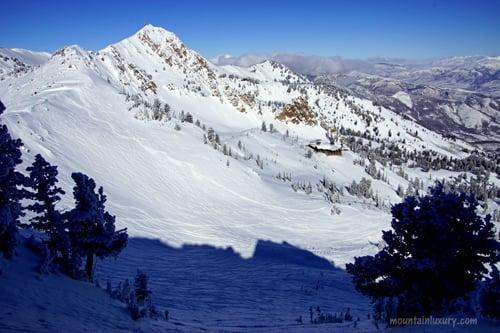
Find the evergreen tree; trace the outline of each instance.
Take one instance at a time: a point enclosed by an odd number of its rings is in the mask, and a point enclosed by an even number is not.
[[[397,195],[402,198],[403,196],[404,198],[404,190],[402,186],[400,185],[402,184],[398,184],[398,187],[396,191]]]
[[[482,315],[493,318],[500,318],[500,274],[498,269],[495,265],[491,265],[491,270],[490,277],[486,279],[481,290],[479,294],[479,299]]]
[[[127,305],[130,314],[132,319],[137,321],[138,320],[143,317],[144,317],[145,313],[142,312],[137,303],[136,297],[134,291],[131,291],[130,294],[129,299],[130,299]]]
[[[153,102],[153,104],[151,108],[152,112],[152,116],[153,120],[161,120],[162,116],[161,103],[159,100],[160,99],[155,98]]]
[[[189,123],[193,123],[193,117],[189,112],[185,115],[184,120],[184,121]]]
[[[423,197],[413,196],[406,197],[403,202],[392,207],[392,230],[383,232],[384,248],[374,256],[357,257],[354,262],[346,266],[348,272],[353,275],[353,281],[357,290],[371,298],[374,303],[393,297],[398,300],[398,316],[414,316],[443,315],[450,312],[450,304],[474,289],[475,285],[487,271],[485,264],[493,264],[498,261],[499,242],[495,240],[494,226],[489,217],[482,218],[475,213],[479,203],[472,194],[450,192],[444,193],[442,183],[437,183],[429,195]]]
[[[215,139],[215,131],[210,127],[207,132],[207,137],[209,142],[213,143]]]
[[[148,277],[143,271],[139,270],[138,270],[134,280],[134,290],[137,302],[140,304],[145,304],[146,301],[150,299],[151,293],[151,292],[148,287]]]
[[[17,242],[19,217],[23,215],[20,201],[24,198],[24,192],[18,187],[24,184],[25,178],[22,174],[16,171],[16,167],[23,161],[21,160],[22,154],[20,148],[22,145],[21,139],[13,139],[10,134],[6,125],[0,125],[0,250],[7,259],[13,256]],[[0,100],[0,116],[6,108]]]
[[[171,109],[169,104],[167,103],[166,102],[163,106],[163,113],[168,119],[170,116],[170,111]]]
[[[61,214],[55,207],[60,200],[60,195],[66,194],[57,184],[57,174],[58,176],[57,166],[50,165],[39,153],[35,158],[33,164],[26,169],[29,173],[29,177],[27,183],[32,190],[26,192],[26,197],[34,202],[26,208],[36,214],[30,220],[32,227],[37,230],[45,232],[49,236],[48,247],[51,252],[52,257],[57,259],[60,253],[64,264],[68,262],[70,247],[69,236],[65,229],[65,224]]]
[[[68,227],[73,253],[72,253],[74,269],[79,269],[80,259],[86,257],[85,274],[91,282],[93,278],[94,260],[95,255],[100,258],[118,255],[127,244],[128,236],[125,229],[115,231],[115,216],[108,213],[105,208],[106,197],[101,186],[96,194],[95,189],[96,185],[93,179],[81,173],[73,173],[72,177],[76,185],[73,190],[76,207],[67,213]]]

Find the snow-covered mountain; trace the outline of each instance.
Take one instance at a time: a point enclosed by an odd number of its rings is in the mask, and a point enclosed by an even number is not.
[[[13,76],[18,74],[27,72],[29,70],[34,67],[39,66],[47,61],[50,57],[50,53],[42,52],[35,52],[28,50],[15,48],[13,49],[4,48],[0,48],[0,81],[5,79],[4,77],[7,75]]]
[[[366,60],[352,59],[347,59],[336,56],[332,57],[287,53],[257,54],[249,53],[236,57],[227,54],[210,59],[216,64],[223,65],[231,64],[247,67],[265,60],[273,60],[284,64],[296,71],[311,76],[348,74],[352,72],[368,74],[417,84],[449,89],[457,89],[489,95],[496,97],[500,97],[500,56],[461,56],[437,59],[415,60],[388,58],[370,58]]]
[[[492,150],[497,149],[500,139],[500,57],[476,56],[456,57],[433,60],[412,61],[399,59],[386,59],[352,60],[333,57],[308,56],[296,54],[276,53],[269,55],[257,55],[249,54],[238,57],[225,56],[212,59],[215,63],[248,65],[267,59],[276,60],[303,74],[316,79],[323,84],[328,83],[347,89],[356,96],[374,101],[401,114],[410,116],[425,127],[442,134],[455,136],[478,146]]]
[[[117,224],[127,227],[131,236],[158,239],[171,245],[202,244],[223,247],[230,246],[244,257],[250,257],[258,240],[285,241],[342,265],[357,255],[375,252],[376,248],[369,243],[380,241],[380,231],[390,225],[389,206],[400,200],[401,188],[409,192],[423,190],[437,179],[457,180],[459,173],[478,170],[463,161],[475,147],[459,139],[449,139],[418,124],[413,120],[367,99],[359,98],[334,85],[318,84],[278,63],[267,61],[246,68],[231,65],[216,66],[185,46],[176,35],[161,28],[147,25],[132,36],[95,53],[76,46],[69,46],[57,51],[47,59],[43,54],[30,62],[25,59],[26,70],[6,70],[0,83],[0,98],[8,109],[2,117],[14,136],[21,138],[25,145],[25,164],[38,152],[59,168],[62,186],[71,193],[70,173],[82,170],[103,185],[108,195],[109,208],[117,217]],[[479,152],[475,158],[484,158],[483,168],[494,171],[485,178],[489,186],[500,185],[495,177],[496,163]],[[134,265],[143,265],[153,270],[163,258],[159,254],[152,260],[137,259]],[[487,197],[489,212],[498,209],[498,204]],[[70,199],[66,196],[61,205],[70,206]],[[306,300],[313,303],[317,301],[315,294]],[[470,172],[464,183],[473,178]]]

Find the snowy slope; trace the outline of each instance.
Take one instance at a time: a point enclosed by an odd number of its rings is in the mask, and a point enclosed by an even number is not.
[[[279,173],[291,173],[293,181],[310,182],[314,186],[323,176],[345,185],[366,175],[363,167],[352,165],[356,155],[348,151],[337,159],[315,154],[312,159],[306,159],[304,145],[311,139],[324,138],[325,130],[341,126],[357,130],[365,130],[364,112],[371,114],[381,136],[417,150],[428,147],[447,155],[459,155],[464,143],[453,143],[383,108],[379,110],[367,101],[348,96],[327,94],[281,65],[267,61],[247,69],[231,67],[216,68],[188,49],[171,33],[159,28],[147,26],[133,36],[96,53],[72,46],[59,50],[42,66],[0,85],[0,95],[8,108],[4,119],[13,133],[24,140],[29,157],[39,152],[60,167],[63,185],[68,189],[70,172],[81,170],[93,176],[109,193],[110,203],[121,224],[128,227],[133,235],[159,238],[176,245],[186,242],[230,246],[249,256],[257,239],[286,240],[296,245],[323,248],[334,244],[347,250],[332,254],[331,258],[340,263],[348,261],[371,241],[378,239],[380,230],[389,224],[387,212],[355,205],[347,197],[342,214],[332,217],[329,205],[316,190],[310,195],[293,192],[289,183],[274,178]],[[175,113],[188,112],[220,134],[221,140],[240,156],[239,160],[225,156],[204,143],[202,129],[190,123],[181,123],[175,118],[169,121],[147,121],[137,107],[132,109],[124,94],[137,94],[150,103],[156,98],[169,103]],[[287,118],[283,122],[276,119],[282,105],[292,103],[305,93],[312,118],[310,125]],[[373,185],[387,203],[399,200],[394,191],[397,186],[375,181]],[[258,131],[262,121],[273,123],[277,133]],[[371,221],[357,225],[355,235],[349,236],[353,221]],[[285,80],[295,83],[301,90],[288,90]],[[257,154],[265,163],[261,170],[255,162]],[[175,123],[180,123],[182,130],[174,130]],[[282,134],[289,130],[290,137],[284,139]],[[417,130],[421,133],[417,138],[412,134]],[[401,134],[388,137],[390,131]],[[243,151],[236,146],[242,141]]]
[[[354,97],[341,91],[327,91],[279,64],[267,61],[248,68],[229,66],[217,67],[186,47],[173,33],[148,25],[133,36],[97,52],[89,52],[77,46],[68,46],[56,52],[39,66],[0,81],[0,97],[8,109],[2,117],[12,133],[25,143],[25,163],[29,163],[35,154],[40,153],[49,161],[59,166],[61,185],[71,194],[70,172],[83,171],[103,185],[108,196],[108,207],[116,216],[119,227],[127,227],[131,236],[159,240],[177,248],[189,244],[231,247],[244,258],[252,257],[258,240],[284,241],[326,258],[341,267],[355,256],[375,252],[376,248],[368,243],[380,241],[380,231],[390,225],[388,206],[400,200],[395,191],[400,183],[406,188],[408,181],[398,175],[395,168],[379,166],[387,177],[388,182],[372,179],[372,187],[384,205],[377,207],[372,201],[349,195],[345,189],[352,182],[368,176],[363,167],[356,163],[360,156],[351,151],[344,151],[342,156],[328,157],[322,153],[306,158],[307,144],[314,139],[324,139],[327,132],[337,135],[340,128],[377,133],[381,139],[417,151],[429,148],[447,156],[464,156],[462,149],[471,147],[460,140],[452,142],[387,109],[374,106],[372,102]],[[324,178],[328,178],[344,190],[335,206],[326,201],[317,184]],[[118,277],[126,277],[131,268],[141,263],[151,270],[161,269],[160,261],[145,261],[140,252],[127,254],[132,263],[120,266]],[[219,134],[221,145],[231,148],[232,158],[203,142],[209,126]],[[411,178],[419,176],[427,186],[436,179],[456,175],[449,171],[425,173],[415,169],[407,169]],[[153,121],[150,108],[155,99],[172,106],[170,116]],[[201,125],[181,121],[181,112],[189,112]],[[311,194],[291,186],[311,183]],[[274,126],[274,132],[260,130],[263,121]],[[262,315],[257,311],[244,319],[247,324]],[[64,209],[73,203],[68,195],[61,204]],[[103,276],[112,277],[112,267],[104,267]],[[284,182],[276,177],[285,173],[292,179]],[[280,305],[277,301],[271,310],[278,314]],[[238,290],[232,290],[230,295],[238,298]],[[201,323],[215,320],[204,317]],[[291,297],[283,292],[280,299]],[[225,317],[227,307],[219,313]],[[210,283],[199,288],[211,288]]]
[[[131,332],[178,332],[173,323],[149,321],[135,322],[131,319],[124,304],[110,298],[106,292],[88,283],[71,279],[63,275],[53,274],[41,274],[36,271],[41,261],[28,247],[22,245],[17,248],[18,254],[11,262],[0,257],[0,266],[2,270],[0,277],[0,332]],[[190,331],[198,331],[193,326]]]

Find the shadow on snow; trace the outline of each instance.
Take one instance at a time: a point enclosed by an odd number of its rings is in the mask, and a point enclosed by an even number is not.
[[[300,315],[306,323],[309,319],[309,306],[320,306],[324,312],[339,312],[351,308],[352,315],[363,317],[371,310],[368,301],[354,290],[350,277],[344,270],[335,267],[333,263],[310,252],[293,246],[285,242],[281,244],[262,240],[257,242],[253,256],[248,259],[243,258],[231,248],[224,249],[208,245],[184,245],[179,248],[172,247],[158,240],[139,238],[131,238],[127,247],[118,258],[99,262],[95,276],[104,284],[108,279],[115,286],[121,279],[134,277],[137,269],[145,271],[149,276],[155,304],[169,310],[173,319],[205,326],[232,327],[255,327],[293,324]]]

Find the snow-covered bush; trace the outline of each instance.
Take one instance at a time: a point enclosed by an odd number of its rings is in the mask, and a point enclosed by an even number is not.
[[[348,307],[345,313],[342,312],[338,313],[329,313],[323,312],[319,306],[314,307],[310,307],[309,310],[310,323],[313,324],[339,323],[346,321],[352,321],[353,318],[350,312],[350,310]]]
[[[106,290],[111,297],[125,303],[132,319],[137,320],[146,317],[154,319],[159,319],[161,315],[160,311],[158,311],[153,302],[151,289],[149,289],[148,282],[149,278],[145,273],[140,270],[138,270],[132,287],[128,279],[126,279],[118,284],[116,288],[113,289],[110,282],[108,281]],[[166,309],[164,312],[164,319],[168,321],[169,317],[169,313]]]
[[[25,243],[28,249],[29,249],[39,256],[41,260],[37,268],[39,273],[47,273],[49,270],[52,263],[54,259],[53,254],[49,249],[46,243],[32,235],[26,239]]]
[[[376,306],[376,312],[381,319],[386,319],[396,313],[398,317],[445,315],[453,311],[452,304],[472,291],[487,271],[485,265],[497,263],[500,244],[495,238],[494,227],[489,216],[483,218],[477,214],[478,200],[471,194],[450,192],[446,194],[441,183],[437,183],[430,194],[422,197],[414,196],[406,197],[402,203],[395,205],[392,209],[392,230],[383,232],[384,248],[374,256],[356,257],[354,263],[346,264],[347,271],[353,275],[353,281],[357,290],[370,297]]]

